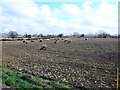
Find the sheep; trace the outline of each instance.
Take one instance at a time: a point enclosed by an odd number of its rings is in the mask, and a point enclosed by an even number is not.
[[[25,43],[26,44],[28,44],[27,40]]]
[[[33,40],[31,40],[31,42],[36,42]]]
[[[85,40],[88,40],[88,38],[85,38]]]
[[[42,44],[40,48],[40,50],[46,50],[47,49],[47,45],[46,44]]]
[[[24,40],[23,39],[23,43],[28,44],[28,42]]]
[[[57,40],[55,40],[54,43],[57,43]]]
[[[44,40],[40,39],[39,42],[42,42]]]
[[[53,38],[53,40],[58,40],[55,38]]]
[[[25,40],[23,40],[23,43],[25,43]]]
[[[69,40],[64,40],[64,42],[67,42]]]
[[[73,42],[71,41],[73,40],[68,39],[65,39],[64,42],[68,44]]]
[[[59,38],[54,38],[51,40],[62,40]]]
[[[72,40],[67,40],[67,44],[72,43]]]

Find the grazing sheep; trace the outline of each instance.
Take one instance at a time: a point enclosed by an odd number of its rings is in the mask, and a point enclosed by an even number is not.
[[[72,40],[67,40],[67,44],[72,43]]]
[[[27,40],[25,43],[26,44],[28,44]]]
[[[67,42],[69,40],[64,40],[64,42]]]
[[[42,42],[44,40],[40,39],[39,42]]]
[[[88,40],[88,38],[85,38],[85,40]]]
[[[40,50],[46,50],[47,49],[47,45],[46,44],[42,44],[40,48]]]
[[[23,40],[23,43],[25,43],[25,40]]]
[[[68,44],[68,43],[72,43],[72,40],[70,39],[65,39],[64,42]]]
[[[56,45],[57,41],[57,40],[55,40],[54,42]]]
[[[53,40],[58,40],[55,38],[53,38]]]
[[[23,43],[28,44],[28,42],[24,40],[23,39]]]
[[[31,42],[36,42],[33,40],[31,40]]]

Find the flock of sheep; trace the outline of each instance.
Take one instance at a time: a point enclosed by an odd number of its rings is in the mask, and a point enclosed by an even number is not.
[[[59,40],[61,40],[67,44],[73,43],[71,42],[73,41],[69,38],[64,39],[62,38],[52,38],[50,39],[39,39],[39,42],[43,42],[44,40],[49,41],[49,40],[53,41],[54,44],[57,44]],[[48,46],[46,45],[48,44],[42,44],[39,49],[40,50],[46,50]],[[24,40],[23,39],[23,43],[28,44],[28,41]],[[35,42],[35,40],[30,40],[30,42]],[[84,40],[88,40],[88,38],[84,38]]]

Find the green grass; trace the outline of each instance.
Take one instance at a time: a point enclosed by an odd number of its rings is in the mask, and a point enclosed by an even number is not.
[[[3,68],[3,74],[0,74],[0,78],[2,78],[2,83],[8,85],[6,86],[10,86],[12,88],[52,88],[50,89],[55,88],[70,88],[70,86],[69,85],[65,85],[65,83],[61,82],[52,81],[44,79],[34,76],[30,75],[20,72],[13,70],[10,68]]]
[[[1,39],[12,40],[24,39],[24,40],[28,39],[32,39],[30,38],[0,38]],[[38,39],[43,37],[32,37],[33,40],[33,38],[37,38]],[[46,38],[47,38],[47,37],[46,36]]]
[[[0,38],[1,39],[12,40],[24,39],[30,39],[28,38]]]

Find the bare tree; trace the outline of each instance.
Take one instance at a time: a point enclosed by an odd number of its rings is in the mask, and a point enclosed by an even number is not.
[[[59,36],[56,36],[62,38],[63,36],[62,32],[61,34],[57,35]]]
[[[18,35],[19,34],[15,31],[9,31],[8,36],[8,37],[12,38],[16,38]]]
[[[109,34],[102,30],[99,30],[97,33],[97,34],[99,38],[103,38],[110,37],[110,34]]]
[[[79,32],[73,32],[73,37],[80,37],[80,36]]]
[[[26,32],[24,36],[26,38],[31,38],[31,37],[30,33],[29,36]]]

